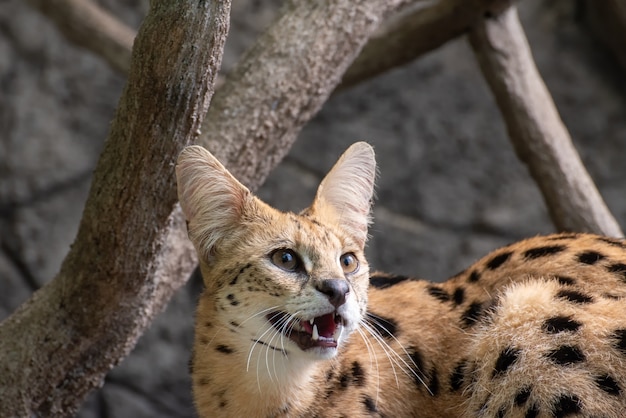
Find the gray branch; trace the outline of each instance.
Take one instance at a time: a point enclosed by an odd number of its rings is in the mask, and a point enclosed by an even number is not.
[[[133,41],[136,35],[135,31],[90,0],[26,0],[33,6],[55,23],[57,27],[66,38],[75,44],[91,51],[102,57],[115,69],[125,74],[129,71]]]
[[[232,171],[235,176],[252,189],[257,188],[289,150],[301,128],[318,111],[341,80],[344,73],[386,17],[412,1],[408,0],[334,0],[321,2],[291,1],[279,17],[258,40],[233,69],[222,86],[217,90],[203,124],[201,137],[199,143],[209,149]]]
[[[174,164],[180,151],[195,138],[211,98],[228,28],[230,3],[222,0],[200,2],[186,1],[153,0],[151,9],[136,39],[128,81],[123,93],[104,149],[94,174],[92,185],[76,239],[57,276],[0,325],[0,417],[72,416],[88,392],[101,385],[105,374],[127,355],[156,314],[161,311],[175,290],[183,284],[196,263],[180,217],[171,214],[176,204]]]
[[[347,88],[394,68],[406,64],[467,32],[471,26],[480,20],[485,14],[495,15],[510,5],[513,0],[436,0],[417,7],[396,19],[370,40],[361,53],[347,71],[343,78],[339,89]]]
[[[525,35],[518,18],[516,8],[511,7],[499,16],[489,19],[485,19],[470,32],[469,39],[474,50],[484,76],[490,86],[507,126],[509,136],[519,157],[528,167],[543,195],[553,222],[559,231],[592,232],[622,238],[623,233],[604,202],[582,162],[560,117],[552,99],[536,67]]]

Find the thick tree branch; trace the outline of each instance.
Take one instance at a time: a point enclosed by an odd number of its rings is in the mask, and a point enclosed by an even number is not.
[[[624,235],[607,207],[586,170],[557,111],[553,101],[534,63],[530,49],[517,15],[516,9],[512,7],[496,18],[486,19],[470,32],[469,38],[483,73],[495,97],[506,123],[510,138],[520,159],[528,165],[531,174],[539,186],[548,207],[552,220],[560,231],[585,231],[620,237]]]
[[[291,1],[278,19],[259,39],[227,77],[225,84],[217,91],[203,125],[200,143],[212,151],[240,180],[253,189],[260,185],[274,166],[285,156],[303,125],[318,111],[339,82],[343,74],[385,17],[411,1],[407,0],[334,0],[322,2]]]
[[[496,14],[508,6],[513,0],[437,0],[419,5],[420,1],[414,0],[418,5],[414,10],[395,20],[379,34],[372,37],[357,58],[349,67],[336,90],[343,90],[398,66],[403,65],[461,35],[486,14]],[[130,50],[134,36],[134,31],[90,0],[28,0],[28,2],[50,18],[59,28],[68,40],[101,56],[114,68],[124,73],[127,72],[130,59]]]
[[[103,58],[114,68],[124,74],[128,73],[130,65],[132,44],[136,34],[134,30],[123,23],[93,2],[89,0],[27,0],[30,4],[52,20],[67,39],[77,45],[92,51]]]
[[[468,31],[471,26],[488,14],[495,15],[508,7],[513,0],[437,0],[425,4],[396,20],[378,35],[371,39],[343,77],[342,82],[338,89],[347,88],[394,68],[408,63],[420,56],[437,48],[449,41]]]
[[[124,91],[103,152],[97,167],[77,237],[56,278],[40,290],[0,326],[0,416],[69,416],[75,412],[86,394],[101,383],[105,374],[127,354],[155,315],[161,310],[172,294],[186,279],[186,275],[195,265],[191,248],[184,236],[183,224],[174,210],[176,203],[174,163],[181,149],[195,137],[208,106],[228,27],[230,3],[224,0],[206,1],[184,1],[154,0],[137,38],[127,86]]]

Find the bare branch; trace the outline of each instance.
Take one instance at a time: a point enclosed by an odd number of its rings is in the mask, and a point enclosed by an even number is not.
[[[513,0],[436,0],[418,8],[396,20],[380,34],[371,39],[343,77],[339,90],[352,86],[367,79],[378,75],[395,67],[403,65],[461,35],[487,14],[494,15],[508,7]]]
[[[184,236],[181,218],[174,210],[176,203],[174,164],[181,149],[195,137],[210,100],[228,28],[230,2],[222,0],[200,2],[185,1],[154,0],[136,40],[128,83],[124,91],[103,152],[97,167],[77,237],[56,278],[37,292],[0,326],[0,416],[67,416],[73,414],[86,394],[101,383],[105,374],[129,352],[143,331],[195,266],[192,248]]]
[[[273,25],[268,29],[230,73],[224,85],[217,91],[203,125],[200,143],[212,151],[242,181],[254,189],[263,182],[269,172],[287,153],[301,128],[320,108],[341,79],[344,72],[385,17],[410,1],[406,0],[335,0],[322,2],[292,1]]]
[[[469,38],[483,73],[492,90],[506,123],[510,138],[520,159],[525,162],[543,194],[553,222],[560,231],[587,231],[618,237],[624,236],[621,229],[611,214],[582,163],[549,93],[535,65],[515,8],[512,7],[496,18],[486,19],[470,32]]]
[[[130,66],[132,45],[136,34],[134,30],[123,23],[96,4],[88,0],[27,0],[30,4],[52,20],[67,39],[77,45],[92,51],[103,58],[114,68],[122,73],[127,74]]]

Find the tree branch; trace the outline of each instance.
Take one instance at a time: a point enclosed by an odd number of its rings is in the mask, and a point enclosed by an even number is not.
[[[439,47],[462,34],[486,15],[496,15],[510,5],[513,0],[438,0],[418,8],[393,22],[380,34],[372,38],[345,74],[338,90],[348,88],[365,80],[376,76],[393,68],[409,63],[418,57]]]
[[[337,90],[343,90],[398,66],[403,65],[461,35],[486,14],[497,14],[515,0],[440,0],[420,6],[418,0],[412,0],[419,5],[412,12],[404,14],[402,18],[396,19],[378,35],[372,37],[345,73]],[[33,6],[49,17],[58,27],[68,40],[101,56],[114,68],[127,74],[134,31],[103,9],[89,0],[26,0]]]
[[[57,276],[0,325],[0,416],[66,416],[74,414],[87,392],[101,384],[104,375],[130,351],[143,331],[195,266],[192,248],[185,236],[181,217],[175,212],[176,198],[174,163],[181,149],[194,139],[209,103],[228,28],[230,2],[221,0],[203,2],[154,0],[137,38],[128,81],[97,168],[76,239]]]
[[[486,19],[470,31],[469,38],[483,73],[494,95],[507,126],[509,136],[520,159],[527,164],[544,197],[554,224],[560,231],[587,231],[618,237],[624,236],[621,229],[611,214],[582,163],[567,131],[559,116],[553,101],[535,66],[529,46],[518,18],[516,9],[512,7],[496,18]]]
[[[390,14],[411,1],[407,0],[333,0],[322,2],[291,1],[278,19],[258,40],[230,73],[225,82],[216,93],[203,125],[200,143],[213,152],[243,183],[254,189],[262,183],[270,171],[287,153],[303,125],[318,111],[341,79],[342,75],[383,20]]]
[[[124,74],[128,73],[131,60],[131,51],[134,39],[136,34],[134,30],[94,3],[88,0],[27,0],[30,4],[52,20],[67,39],[77,45],[87,49],[102,57],[115,69]]]

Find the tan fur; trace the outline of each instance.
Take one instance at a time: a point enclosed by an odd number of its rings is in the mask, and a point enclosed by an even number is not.
[[[359,142],[346,151],[321,184],[312,206],[299,214],[284,213],[267,206],[236,181],[214,157],[201,147],[189,147],[181,154],[177,168],[180,202],[188,221],[190,237],[197,248],[206,288],[198,304],[192,373],[196,406],[201,417],[377,417],[626,417],[626,242],[585,234],[567,234],[532,238],[492,252],[462,273],[441,284],[376,273],[370,276],[364,252],[376,168],[372,148]],[[299,344],[313,344],[308,321],[315,317],[315,330],[336,331],[327,348],[303,348],[290,339],[288,330],[280,333],[281,323],[295,328],[291,335],[305,335]],[[285,249],[294,251],[301,263],[294,271],[279,257]],[[356,271],[341,266],[346,253],[359,261]],[[348,291],[338,303],[327,283]],[[335,321],[336,329],[326,323],[336,313]],[[330,347],[336,336],[337,349]]]

